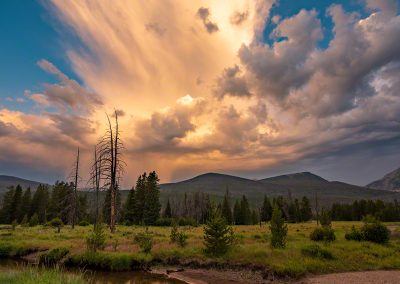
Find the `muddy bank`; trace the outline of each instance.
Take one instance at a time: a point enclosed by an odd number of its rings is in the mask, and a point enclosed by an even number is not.
[[[346,273],[336,273],[310,277],[304,279],[298,282],[303,284],[340,284],[345,283],[354,284],[358,283],[367,284],[395,284],[400,283],[400,271],[392,271],[394,270],[384,271],[381,270],[379,271],[350,272]]]

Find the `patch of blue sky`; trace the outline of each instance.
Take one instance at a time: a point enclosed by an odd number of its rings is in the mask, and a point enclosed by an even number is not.
[[[365,1],[361,0],[337,0],[333,1],[323,0],[280,0],[273,6],[270,12],[270,16],[263,33],[264,41],[270,45],[271,45],[276,41],[286,40],[283,38],[275,38],[271,35],[276,26],[271,20],[273,16],[278,16],[282,19],[289,18],[297,14],[302,10],[311,10],[315,9],[318,13],[318,17],[321,23],[323,34],[323,39],[318,42],[318,48],[323,49],[327,48],[334,35],[333,30],[334,25],[331,18],[327,12],[329,7],[335,4],[341,5],[346,12],[357,12],[361,17],[365,17],[369,14],[365,7]]]

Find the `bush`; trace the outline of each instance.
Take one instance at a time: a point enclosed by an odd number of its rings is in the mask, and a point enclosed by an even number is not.
[[[29,221],[29,226],[32,227],[37,226],[39,223],[39,219],[37,214],[35,213],[36,214],[32,215]]]
[[[347,240],[362,241],[364,238],[363,233],[359,230],[352,226],[352,228],[351,232],[345,234],[345,239]]]
[[[217,256],[222,255],[229,251],[232,245],[234,240],[234,236],[232,227],[228,226],[226,223],[225,217],[224,219],[219,212],[212,212],[211,217],[204,227],[204,237],[205,253],[213,256]]]
[[[88,226],[91,224],[87,221],[85,220],[81,220],[83,221],[80,221],[78,225],[81,226],[86,227],[84,226]]]
[[[136,234],[134,238],[135,243],[137,243],[143,253],[147,254],[151,253],[151,252],[153,245],[153,238],[151,234],[150,235],[147,231],[145,232]]]
[[[104,249],[106,240],[106,237],[103,225],[101,224],[97,224],[99,225],[96,225],[92,233],[89,234],[86,239],[87,250],[90,251],[95,252],[100,249]]]
[[[326,226],[322,227],[318,227],[313,230],[310,235],[310,239],[313,241],[320,241],[331,242],[335,240],[336,238],[334,231],[330,226]]]
[[[6,258],[10,256],[11,256],[13,250],[13,246],[9,245],[11,244],[4,243],[0,243],[0,259],[2,258]]]
[[[276,206],[275,206],[273,210],[272,217],[270,222],[271,238],[271,247],[274,248],[283,248],[286,246],[286,242],[287,232],[288,230],[283,217],[282,218],[282,213],[280,208]]]
[[[177,244],[181,247],[185,247],[187,244],[188,235],[183,232],[178,232],[177,235],[177,241],[176,239]]]
[[[178,237],[177,238],[178,232],[178,227],[174,224],[171,229],[170,237],[170,241],[171,243],[175,243],[176,242]]]
[[[21,226],[26,227],[28,224],[28,217],[26,213],[23,217],[22,221],[21,222]]]
[[[323,209],[320,216],[320,223],[323,227],[327,226],[331,226],[331,219],[330,212],[324,209]]]
[[[302,248],[301,251],[302,254],[306,256],[309,256],[315,258],[326,259],[330,260],[334,259],[334,257],[332,253],[329,250],[322,248],[319,246],[315,244],[314,244]]]
[[[53,227],[56,228],[57,228],[58,232],[60,232],[61,227],[64,225],[61,219],[57,217],[58,218],[53,218],[51,221],[50,220],[48,224]]]
[[[364,240],[382,244],[382,243],[386,243],[389,241],[390,233],[389,229],[382,223],[376,219],[375,218],[367,217],[368,218],[364,218],[364,224],[361,230],[363,235]]]
[[[51,249],[51,250],[39,256],[39,264],[42,264],[48,266],[53,266],[59,263],[69,252],[70,251],[66,248],[54,248],[56,249]]]

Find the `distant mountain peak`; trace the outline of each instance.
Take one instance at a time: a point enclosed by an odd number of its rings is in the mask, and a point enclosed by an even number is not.
[[[328,182],[327,180],[317,175],[310,172],[298,172],[300,173],[296,173],[281,175],[260,180],[260,181],[267,182],[276,182],[280,181],[281,182],[285,181],[290,182],[315,182],[324,183]]]
[[[382,178],[366,185],[366,187],[374,189],[386,190],[395,191],[400,191],[400,168],[397,169],[387,174]]]

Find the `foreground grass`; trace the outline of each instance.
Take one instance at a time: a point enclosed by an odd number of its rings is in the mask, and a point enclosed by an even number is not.
[[[390,223],[391,228],[397,228],[390,242],[384,246],[367,242],[345,241],[344,234],[351,230],[352,226],[361,226],[361,222],[333,222],[337,240],[328,245],[319,242],[318,246],[323,253],[314,255],[309,253],[311,246],[317,244],[309,240],[309,235],[317,224],[311,222],[302,224],[288,224],[289,229],[286,249],[272,250],[269,245],[269,239],[270,233],[267,225],[257,226],[234,226],[234,230],[237,236],[237,243],[229,253],[219,258],[209,258],[203,254],[203,227],[185,227],[181,228],[189,237],[187,247],[181,248],[169,242],[170,228],[164,227],[151,227],[147,230],[153,234],[154,242],[152,253],[147,255],[140,252],[138,245],[134,243],[134,235],[144,231],[143,227],[118,226],[115,234],[107,234],[107,244],[104,250],[95,254],[85,253],[85,238],[93,227],[77,227],[73,230],[69,227],[63,228],[59,234],[52,228],[39,226],[31,228],[17,227],[13,232],[6,226],[0,226],[0,257],[2,257],[2,247],[8,247],[9,251],[8,256],[21,255],[33,248],[38,249],[66,248],[69,252],[67,263],[77,266],[117,271],[122,270],[139,269],[144,265],[155,262],[165,264],[184,263],[206,267],[229,265],[234,266],[256,266],[263,267],[271,273],[282,276],[299,277],[309,273],[316,274],[339,272],[384,269],[400,269],[400,252],[399,223]],[[7,257],[7,253],[3,253],[3,257]],[[328,258],[323,256],[330,255]]]
[[[37,283],[46,284],[52,284],[56,283],[65,284],[82,284],[87,283],[81,275],[71,274],[66,274],[58,270],[41,270],[30,268],[32,269],[26,269],[11,271],[0,271],[0,284],[18,284],[22,283],[27,284],[39,284]]]

